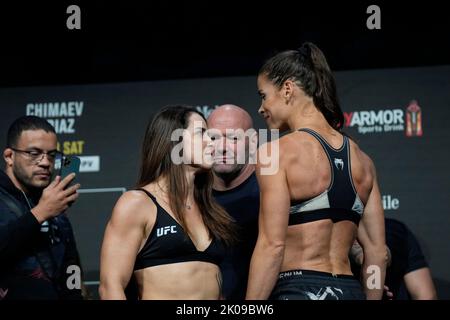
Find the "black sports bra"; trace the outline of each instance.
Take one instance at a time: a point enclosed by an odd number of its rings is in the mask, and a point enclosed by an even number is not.
[[[364,206],[357,193],[352,178],[350,156],[350,145],[347,137],[344,136],[342,148],[338,149],[334,149],[318,133],[310,129],[303,128],[298,131],[307,132],[317,139],[321,144],[330,162],[332,178],[328,189],[319,195],[311,199],[301,202],[295,201],[291,201],[289,221],[289,225],[293,225],[306,223],[324,219],[330,219],[334,222],[346,220],[351,221],[358,225],[364,210]]]
[[[182,227],[167,211],[162,208],[151,193],[143,189],[136,189],[146,193],[152,200],[155,204],[157,208],[156,220],[153,228],[145,244],[138,254],[135,261],[134,270],[143,269],[149,267],[168,264],[191,261],[199,261],[208,262],[219,265],[225,254],[225,248],[222,242],[214,238],[208,247],[203,251],[198,251],[194,244]]]

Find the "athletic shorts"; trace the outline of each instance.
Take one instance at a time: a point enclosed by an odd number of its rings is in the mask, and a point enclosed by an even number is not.
[[[361,284],[353,275],[334,275],[330,273],[308,270],[291,270],[280,273],[278,280],[272,293],[270,299],[275,300],[366,300]]]

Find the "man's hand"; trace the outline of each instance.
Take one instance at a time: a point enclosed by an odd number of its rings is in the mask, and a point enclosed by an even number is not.
[[[73,202],[78,198],[77,190],[80,188],[80,184],[73,185],[65,189],[75,177],[74,172],[62,180],[58,175],[52,183],[44,189],[38,205],[34,207],[31,211],[38,221],[40,223],[65,211],[69,206]]]

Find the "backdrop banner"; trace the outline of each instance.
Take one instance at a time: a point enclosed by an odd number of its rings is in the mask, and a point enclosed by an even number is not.
[[[7,129],[14,119],[23,115],[35,115],[47,119],[56,128],[61,152],[81,156],[81,172],[77,179],[82,185],[78,202],[67,211],[73,224],[87,285],[98,285],[100,248],[106,224],[116,201],[122,193],[134,187],[139,169],[140,147],[148,120],[163,106],[181,104],[195,106],[207,116],[218,105],[230,103],[246,108],[253,118],[257,130],[266,128],[262,118],[257,113],[260,103],[256,85],[256,76],[127,83],[40,87],[0,88],[0,141],[5,146]],[[403,221],[416,235],[429,262],[440,298],[450,299],[450,202],[450,173],[448,161],[450,157],[450,131],[447,127],[450,120],[450,66],[437,66],[406,69],[365,70],[337,72],[336,77],[340,102],[345,115],[345,130],[373,160],[376,166],[386,216]]]

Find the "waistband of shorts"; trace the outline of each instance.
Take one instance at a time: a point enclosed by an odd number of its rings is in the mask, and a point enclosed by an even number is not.
[[[313,276],[328,277],[342,279],[356,279],[354,275],[336,274],[326,272],[311,270],[295,269],[297,270],[289,270],[282,272],[280,272],[278,277],[279,279],[283,279],[291,277],[300,277],[304,275],[307,276]]]

